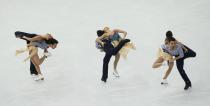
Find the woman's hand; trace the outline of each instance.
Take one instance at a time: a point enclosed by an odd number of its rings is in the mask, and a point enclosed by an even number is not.
[[[122,33],[124,34],[123,39],[125,39],[127,35],[127,32],[125,31]]]
[[[46,35],[42,35],[43,39],[45,39],[47,40],[54,37],[50,34],[48,32]]]

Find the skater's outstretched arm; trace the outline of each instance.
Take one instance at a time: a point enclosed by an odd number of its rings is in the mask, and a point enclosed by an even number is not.
[[[50,38],[51,38],[53,37],[49,34],[45,34],[47,35],[39,35],[32,38],[31,38],[24,36],[23,38],[29,41],[35,41],[48,40]]]

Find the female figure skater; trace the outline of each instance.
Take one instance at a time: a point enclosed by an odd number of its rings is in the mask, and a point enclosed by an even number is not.
[[[97,38],[96,41],[102,44],[103,47],[104,43],[101,41],[104,39],[109,39],[113,45],[114,47],[118,46],[119,42],[122,40],[126,38],[127,34],[127,32],[119,29],[116,29],[110,30],[109,27],[105,27],[103,30],[104,34],[103,32],[103,35]],[[133,43],[126,43],[124,47],[123,45],[123,47],[115,56],[114,66],[114,70],[113,74],[117,77],[119,77],[119,75],[117,69],[117,65],[119,61],[121,55],[122,56],[125,58],[126,58],[129,51],[129,49],[133,49],[134,50],[136,49]],[[122,33],[123,35],[123,37],[121,37],[119,33]]]
[[[46,49],[50,47],[53,49],[55,49],[57,46],[58,42],[57,40],[53,38],[49,38],[49,39],[45,41],[40,41],[42,42],[38,41],[32,42],[26,46],[28,46],[28,48],[19,50],[16,50],[16,55],[17,55],[26,51],[29,51],[29,55],[25,60],[24,58],[24,62],[30,59],[34,65],[38,74],[37,78],[35,79],[36,81],[39,80],[44,80],[44,76],[42,74],[39,66],[42,64],[45,59],[46,58],[50,55],[48,54],[46,52],[42,58],[39,58],[38,53],[38,47],[44,49]]]
[[[168,69],[167,69],[165,74],[161,83],[163,85],[164,84],[168,84],[167,79],[169,75],[170,74],[174,64],[174,62],[169,62],[169,60],[171,60],[173,58],[171,54],[170,56],[170,54],[165,52],[161,49],[159,47],[158,56],[157,54],[158,57],[154,63],[153,63],[152,67],[154,68],[158,68],[163,65],[164,65],[163,62],[166,61],[167,61],[168,65]],[[166,38],[165,43],[165,45],[168,45],[168,41]]]

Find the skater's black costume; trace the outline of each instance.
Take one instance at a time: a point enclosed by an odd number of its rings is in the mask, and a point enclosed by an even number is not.
[[[103,40],[104,44],[105,42],[103,49],[105,52],[105,56],[103,60],[103,74],[101,80],[105,82],[106,82],[106,81],[108,77],[108,65],[110,60],[112,56],[117,54],[124,45],[128,42],[130,42],[130,40],[128,39],[124,39],[126,40],[121,40],[118,46],[116,47],[115,47],[112,45],[110,40]]]
[[[185,82],[185,84],[186,84],[184,89],[186,90],[190,87],[192,86],[191,83],[191,82],[186,73],[185,72],[184,68],[183,70],[184,64],[184,60],[189,57],[195,57],[196,55],[196,53],[192,50],[186,46],[184,47],[187,48],[187,52],[184,53],[184,57],[180,58],[181,59],[176,60],[176,65],[179,72],[182,78]]]

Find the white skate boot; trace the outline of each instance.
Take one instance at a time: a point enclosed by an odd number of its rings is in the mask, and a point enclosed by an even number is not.
[[[166,79],[164,79],[161,81],[161,85],[167,85],[168,83]]]
[[[35,81],[44,80],[44,76],[42,74],[38,74],[40,75],[36,75],[38,76],[34,79]]]
[[[119,72],[114,71],[113,74],[115,77],[119,78],[120,77],[118,73]]]

